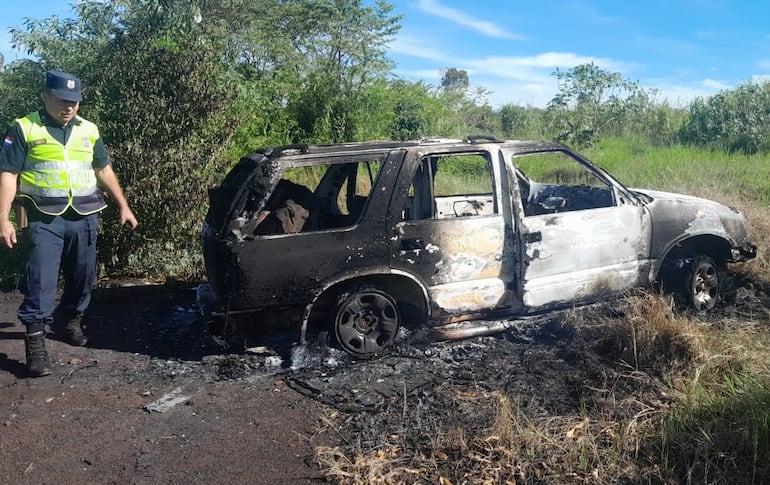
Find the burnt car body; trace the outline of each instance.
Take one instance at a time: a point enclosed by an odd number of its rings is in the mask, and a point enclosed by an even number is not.
[[[375,142],[332,145],[296,145],[261,149],[243,158],[210,193],[210,207],[202,228],[202,246],[209,283],[218,297],[218,307],[211,312],[218,320],[218,331],[226,333],[250,327],[266,331],[278,325],[296,326],[302,341],[308,329],[329,329],[344,350],[357,357],[373,356],[392,343],[401,324],[429,325],[445,339],[498,331],[509,320],[596,301],[633,289],[663,283],[699,312],[711,309],[718,299],[720,270],[728,263],[750,260],[757,252],[747,237],[745,220],[738,210],[704,199],[675,194],[626,188],[608,173],[560,143],[537,141],[503,141],[475,136],[467,140],[425,139],[403,142]]]

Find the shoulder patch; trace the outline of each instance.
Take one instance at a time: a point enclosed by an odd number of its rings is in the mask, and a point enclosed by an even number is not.
[[[6,136],[3,143],[3,147],[11,147],[13,144],[13,138],[10,136]]]

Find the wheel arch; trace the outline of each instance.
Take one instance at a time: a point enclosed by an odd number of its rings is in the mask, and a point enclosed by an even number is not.
[[[341,279],[329,284],[306,308],[306,323],[309,328],[315,328],[328,322],[325,318],[335,310],[339,296],[353,287],[370,285],[380,288],[394,298],[398,306],[403,322],[416,322],[427,321],[429,314],[429,300],[427,289],[418,280],[408,273],[395,272],[362,275]]]
[[[683,239],[671,245],[661,260],[660,264],[656,272],[655,279],[658,280],[666,273],[666,270],[672,268],[679,261],[701,254],[710,256],[718,266],[723,267],[731,258],[731,250],[732,246],[731,242],[722,236],[711,234],[701,234]]]

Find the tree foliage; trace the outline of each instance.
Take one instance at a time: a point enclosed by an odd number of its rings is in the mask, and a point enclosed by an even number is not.
[[[378,78],[383,77],[390,71],[391,63],[385,56],[385,47],[398,30],[398,17],[390,17],[391,5],[379,0],[371,7],[363,7],[361,0],[326,0],[309,3],[306,19],[313,19],[305,26],[306,35],[301,38],[300,50],[306,53],[306,71],[301,81],[299,94],[287,105],[297,121],[299,131],[296,135],[296,141],[312,139],[320,141],[337,142],[356,139],[356,124],[366,89]]]
[[[44,87],[44,79],[41,73],[44,69],[38,62],[27,60],[10,64],[0,75],[0,118],[3,127],[8,127],[13,120],[39,108],[40,104],[40,94]]]
[[[83,79],[85,99],[80,113],[99,124],[116,170],[141,224],[135,233],[114,226],[115,206],[109,207],[100,236],[103,248],[99,261],[108,272],[176,275],[201,269],[198,253],[198,233],[207,205],[207,189],[216,183],[232,161],[226,157],[233,138],[242,146],[301,141],[340,141],[354,139],[361,133],[373,134],[360,122],[371,121],[369,91],[388,74],[391,65],[384,48],[398,28],[398,17],[390,16],[393,6],[381,0],[366,6],[360,0],[267,0],[260,2],[236,0],[82,0],[75,5],[75,18],[32,20],[12,32],[14,44],[38,60],[15,63],[0,75],[0,89],[17,94],[0,106],[6,124],[38,106],[44,71],[53,68],[73,72]],[[381,99],[377,109],[390,100]]]
[[[543,124],[543,110],[531,107],[525,107],[512,104],[504,104],[498,111],[500,122],[500,129],[503,137],[507,139],[521,139],[542,137],[544,135],[540,131]]]
[[[137,215],[143,223],[135,235],[129,234],[114,225],[105,227],[102,238],[115,249],[109,262],[117,266],[140,268],[146,272],[156,272],[182,261],[187,265],[192,262],[189,255],[197,252],[197,236],[204,214],[208,188],[215,184],[226,165],[221,156],[227,144],[235,120],[226,116],[226,110],[236,99],[218,60],[218,50],[209,37],[205,43],[196,36],[184,37],[174,43],[160,38],[152,42],[145,41],[152,32],[142,32],[136,25],[132,30],[137,35],[119,36],[107,49],[106,69],[93,81],[100,91],[99,116],[104,138],[110,140],[116,172],[120,173],[130,198],[140,209]],[[154,266],[143,267],[151,260]]]
[[[618,135],[628,128],[628,123],[640,118],[644,118],[647,110],[651,109],[653,105],[650,94],[636,82],[623,78],[620,73],[614,73],[601,69],[593,63],[580,65],[565,71],[557,70],[554,74],[557,79],[559,91],[548,104],[547,108],[552,128],[559,132],[558,139],[581,146],[590,145],[595,138],[601,134],[608,135]]]
[[[470,86],[468,74],[466,70],[458,69],[453,67],[445,70],[442,74],[441,85],[444,91],[452,91],[460,93],[465,93]]]

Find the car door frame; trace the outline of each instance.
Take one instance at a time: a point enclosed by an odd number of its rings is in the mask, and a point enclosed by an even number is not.
[[[389,212],[391,268],[393,272],[407,274],[419,281],[426,290],[430,300],[431,317],[435,320],[446,322],[499,313],[517,312],[521,306],[515,283],[518,272],[515,260],[517,251],[510,202],[502,195],[511,193],[505,168],[497,145],[485,146],[460,146],[438,147],[434,150],[410,150],[406,156],[393,195]],[[493,195],[497,209],[494,214],[413,220],[404,220],[404,212],[409,190],[419,165],[428,156],[481,155],[486,158],[493,177]]]
[[[613,194],[613,206],[526,216],[522,204],[517,204],[520,232],[522,267],[519,289],[523,303],[528,312],[536,312],[552,308],[596,301],[649,283],[650,267],[650,245],[652,234],[651,216],[645,205],[626,188],[606,172],[575,152],[564,149],[549,149],[545,150],[505,151],[505,158],[510,170],[516,171],[515,158],[539,153],[562,152],[606,184]],[[515,182],[521,191],[521,181],[516,178]]]

